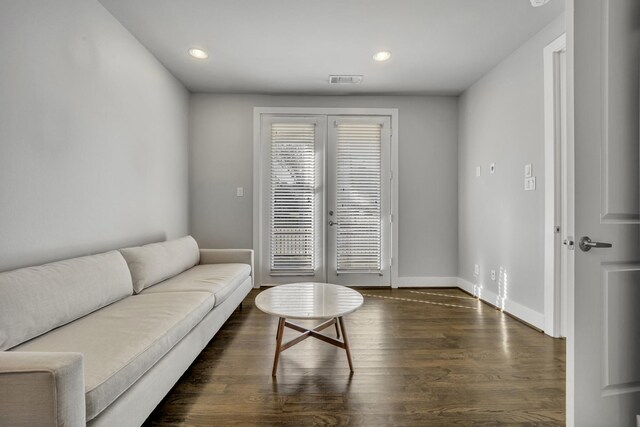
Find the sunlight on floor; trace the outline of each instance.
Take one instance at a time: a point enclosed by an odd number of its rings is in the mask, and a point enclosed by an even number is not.
[[[498,295],[496,301],[496,305],[500,310],[504,310],[508,294],[508,277],[507,272],[505,268],[501,266],[499,273],[499,278]]]
[[[450,304],[432,301],[420,300],[416,299],[404,298],[385,296],[377,295],[362,293],[362,295],[369,297],[379,298],[393,300],[412,302],[442,306],[461,308],[475,310],[477,310],[477,307],[471,307],[454,304]]]

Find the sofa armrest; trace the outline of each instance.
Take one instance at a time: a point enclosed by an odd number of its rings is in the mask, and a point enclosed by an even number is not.
[[[0,425],[5,426],[28,425],[73,427],[86,425],[86,419],[83,365],[83,357],[81,353],[43,352],[5,352],[0,352]]]
[[[253,281],[254,275],[254,251],[250,249],[200,249],[200,264],[238,263],[247,264],[251,266],[251,275]]]

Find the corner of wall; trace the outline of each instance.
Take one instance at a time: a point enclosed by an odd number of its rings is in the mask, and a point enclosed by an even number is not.
[[[543,228],[544,220],[544,149],[543,68],[543,47],[564,32],[564,13],[551,22],[458,96],[458,252],[457,267],[459,287],[491,304],[502,306],[505,311],[540,329],[544,328],[544,316],[540,311],[544,304]],[[525,164],[531,164],[538,179],[538,190],[523,192],[523,172]],[[491,275],[492,270],[498,272],[504,267],[509,272],[508,299],[506,285]],[[483,287],[479,289],[474,283],[473,264],[481,266],[478,281]],[[496,162],[496,174],[489,174],[489,165]],[[481,176],[476,176],[476,166],[481,168]]]
[[[458,276],[457,281],[457,286],[462,290],[492,306],[498,310],[503,311],[527,323],[540,330],[544,330],[544,314],[540,313],[514,301],[510,300],[506,300],[502,309],[499,308],[500,302],[499,296],[495,293],[478,286]]]

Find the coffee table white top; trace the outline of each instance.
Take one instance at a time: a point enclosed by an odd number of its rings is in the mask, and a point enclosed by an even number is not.
[[[358,309],[363,303],[363,297],[359,292],[343,286],[324,283],[295,283],[275,286],[260,293],[255,300],[255,304],[261,311],[278,317],[298,319],[326,319],[344,316]]]

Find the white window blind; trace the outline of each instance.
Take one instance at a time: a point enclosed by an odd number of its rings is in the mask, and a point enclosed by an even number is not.
[[[373,273],[381,271],[382,244],[381,203],[381,166],[382,158],[381,139],[381,124],[337,123],[336,174],[336,196],[337,234],[336,238],[337,248],[337,273]]]
[[[313,275],[315,268],[315,207],[316,170],[315,147],[315,125],[311,123],[274,123],[271,127],[271,160],[270,241],[270,270],[273,275]]]

